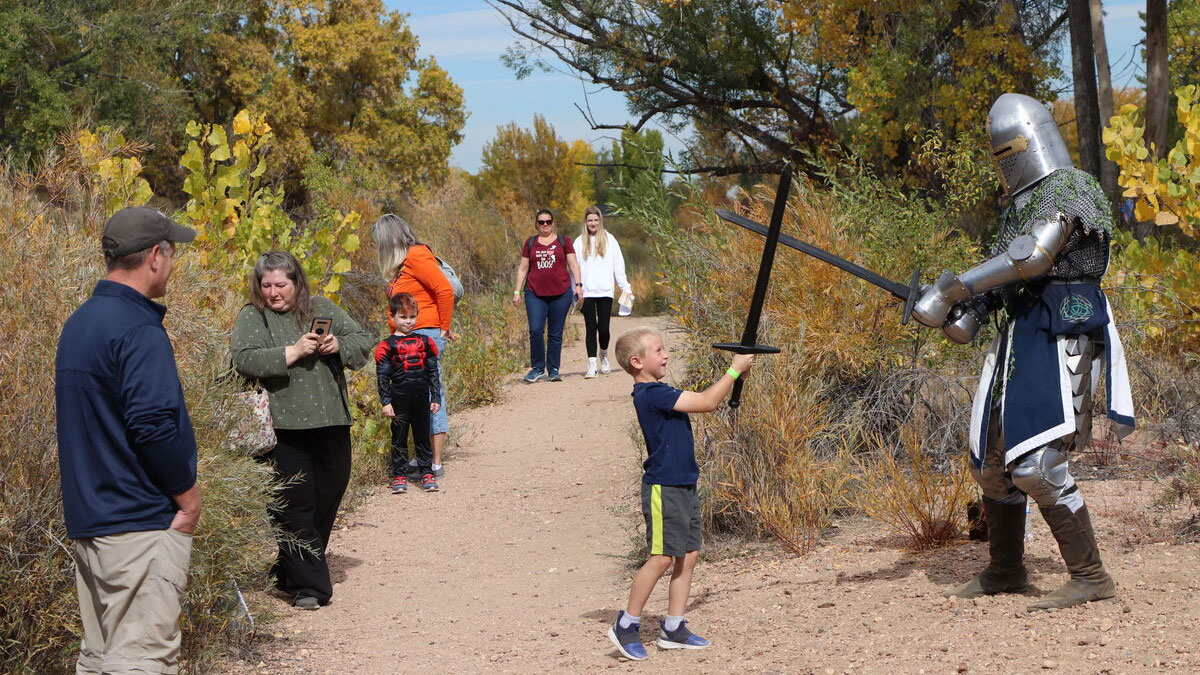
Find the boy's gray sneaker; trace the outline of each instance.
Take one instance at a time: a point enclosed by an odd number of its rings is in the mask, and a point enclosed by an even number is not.
[[[656,643],[659,648],[666,649],[703,649],[709,646],[709,641],[692,633],[686,626],[687,622],[685,619],[674,631],[667,631],[664,625],[660,622],[660,632]]]
[[[621,628],[621,618],[626,615],[622,609],[608,631],[608,636],[623,656],[632,660],[643,660],[648,656],[644,646],[641,642],[640,635],[640,624],[635,623],[626,628]]]
[[[524,376],[523,381],[527,383],[533,383],[546,378],[546,374],[543,370],[532,369]]]

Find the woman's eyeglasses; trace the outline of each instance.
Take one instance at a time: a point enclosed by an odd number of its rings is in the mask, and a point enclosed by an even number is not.
[[[537,224],[542,225],[552,224],[554,220],[544,220],[540,219],[536,221]]]

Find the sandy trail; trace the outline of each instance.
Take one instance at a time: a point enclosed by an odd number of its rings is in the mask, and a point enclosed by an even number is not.
[[[638,523],[637,484],[640,470],[629,377],[620,371],[586,381],[582,343],[564,347],[563,382],[525,385],[514,375],[501,404],[453,414],[458,446],[450,451],[441,493],[390,495],[384,485],[344,521],[332,540],[330,555],[336,581],[334,603],[316,613],[294,610],[272,597],[283,617],[254,660],[227,664],[226,673],[589,673],[612,668],[652,673],[762,672],[831,675],[846,673],[1200,673],[1194,630],[1200,615],[1199,546],[1155,543],[1145,505],[1158,493],[1151,481],[1083,481],[1108,566],[1121,587],[1118,600],[1038,616],[1024,613],[1027,595],[954,602],[941,597],[942,587],[964,580],[984,565],[985,548],[975,543],[922,554],[907,553],[874,522],[846,521],[803,559],[766,544],[701,561],[688,613],[694,629],[714,642],[709,650],[663,652],[650,645],[650,659],[635,664],[619,658],[604,633],[625,599],[631,571],[624,558],[632,549]],[[1038,520],[1027,555],[1036,595],[1054,589],[1066,576],[1045,525]],[[666,583],[660,583],[645,612],[642,636],[650,644],[665,602]],[[647,319],[613,319],[613,336]]]

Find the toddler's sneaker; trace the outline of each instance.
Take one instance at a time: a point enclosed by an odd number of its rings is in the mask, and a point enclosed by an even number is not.
[[[632,660],[645,660],[648,655],[640,639],[640,624],[632,624],[627,628],[622,628],[620,619],[626,614],[622,609],[608,632],[608,636],[623,656]]]
[[[600,373],[605,374],[609,374],[611,370],[610,364],[607,356],[602,356],[600,359]]]
[[[402,494],[407,492],[407,488],[408,482],[406,476],[397,476],[393,478],[391,485],[391,490],[393,494]]]
[[[433,492],[438,491],[439,488],[432,474],[425,474],[422,478],[421,488],[426,492]]]
[[[524,376],[523,381],[527,383],[533,383],[546,378],[546,374],[544,371],[536,369],[532,369]]]
[[[660,632],[656,643],[659,648],[666,649],[703,649],[709,646],[709,641],[692,633],[686,626],[687,621],[683,620],[675,631],[667,631],[664,625],[660,622]]]

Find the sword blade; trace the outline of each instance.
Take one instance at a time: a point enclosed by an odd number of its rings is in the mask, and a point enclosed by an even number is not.
[[[782,224],[792,180],[792,165],[787,163],[781,173],[775,198],[769,227],[763,228],[761,233],[767,238],[762,253],[756,282],[741,341],[742,346],[754,346],[757,342],[757,332],[768,288],[777,246],[781,233]]]
[[[778,234],[779,243],[809,255],[887,291],[897,298],[906,301],[910,299],[912,286],[893,281],[858,265],[810,244],[786,235]],[[750,219],[719,208],[716,212],[722,219],[764,236],[768,235],[768,228]]]

